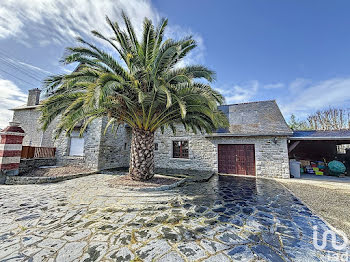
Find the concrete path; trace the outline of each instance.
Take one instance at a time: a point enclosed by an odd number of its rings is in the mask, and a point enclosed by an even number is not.
[[[215,177],[206,183],[192,183],[172,191],[158,192],[141,192],[108,187],[109,181],[113,176],[100,174],[55,184],[12,186],[0,185],[0,261],[140,261],[265,261],[329,261],[348,250],[339,251],[333,249],[329,240],[324,250],[317,250],[312,243],[313,230],[311,226],[317,225],[319,234],[329,229],[325,223],[316,216],[287,190],[274,180],[259,180],[237,177]]]

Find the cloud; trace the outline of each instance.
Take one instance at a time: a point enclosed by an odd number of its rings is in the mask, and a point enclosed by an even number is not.
[[[305,117],[310,113],[330,106],[339,107],[350,107],[350,77],[346,78],[334,78],[322,81],[316,82],[306,79],[297,79],[289,85],[289,95],[286,97],[281,97],[279,100],[282,111],[287,116],[293,113],[300,117]]]
[[[28,36],[28,32],[34,33],[37,37],[41,45],[46,45],[50,41],[56,43],[65,43],[72,40],[77,36],[83,34],[89,34],[92,29],[105,33],[110,32],[105,21],[106,14],[113,20],[120,20],[120,11],[125,10],[135,24],[140,26],[135,29],[140,31],[142,27],[142,22],[145,16],[150,18],[155,21],[158,20],[158,14],[149,1],[145,0],[109,0],[97,1],[75,0],[62,0],[58,1],[54,0],[15,0],[3,0],[1,4],[0,11],[0,38],[5,38],[18,36],[22,38]]]
[[[221,94],[225,96],[226,102],[226,103],[230,104],[231,103],[236,103],[247,102],[254,98],[257,93],[259,89],[259,82],[255,80],[252,80],[239,85],[233,85],[232,87],[228,87],[216,88]]]
[[[299,93],[301,91],[305,88],[312,83],[311,80],[306,79],[302,78],[298,78],[291,82],[288,89],[290,93],[295,94]]]
[[[262,87],[265,89],[277,89],[285,87],[285,84],[281,83],[276,83],[272,84],[267,84]]]
[[[321,109],[330,107],[350,108],[350,75],[349,77],[337,78],[333,78],[320,81],[313,81],[309,79],[301,78],[297,78],[293,81],[289,83],[281,83],[263,84],[256,80],[247,81],[242,84],[237,84],[229,86],[225,85],[215,89],[219,91],[226,99],[226,103],[237,103],[261,100],[269,100],[275,99],[278,103],[284,116],[287,118],[293,113],[299,118],[306,118],[309,114]]]
[[[21,20],[20,19],[19,14],[16,14],[15,11],[17,9],[13,9],[13,11],[9,11],[6,7],[6,3],[1,3],[5,5],[1,6],[0,7],[0,18],[1,16],[0,23],[0,38],[6,38],[11,36],[15,36],[17,33],[21,31],[21,28],[23,28],[23,24]]]
[[[14,83],[8,80],[2,79],[0,77],[0,129],[1,129],[7,126],[9,121],[12,119],[13,112],[8,110],[9,108],[13,108],[21,105],[25,103],[27,99],[27,94],[23,93]]]
[[[91,30],[96,30],[107,36],[111,36],[112,32],[105,20],[106,14],[113,21],[119,21],[123,27],[121,15],[121,11],[124,10],[131,20],[135,28],[136,33],[140,38],[142,35],[143,21],[146,16],[156,23],[160,20],[160,15],[152,5],[150,0],[102,0],[97,1],[77,0],[15,0],[2,0],[0,8],[0,39],[11,38],[27,46],[32,44],[36,44],[43,47],[54,44],[57,45],[71,45],[76,42],[74,37],[81,36],[91,41]],[[203,38],[197,33],[193,32],[190,28],[186,28],[170,23],[166,32],[166,37],[181,38],[188,35],[192,35],[197,42],[198,47],[189,54],[180,65],[203,63],[205,47],[203,42]],[[94,38],[94,41],[103,41],[99,39]]]

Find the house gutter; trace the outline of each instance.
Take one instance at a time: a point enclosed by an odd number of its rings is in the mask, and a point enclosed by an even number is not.
[[[213,133],[215,134],[205,135],[205,138],[225,137],[258,137],[275,136],[281,136],[288,137],[292,135],[291,133],[275,134],[241,134],[223,133]]]
[[[289,140],[329,140],[327,141],[332,140],[336,141],[343,140],[350,141],[350,137],[289,137]]]

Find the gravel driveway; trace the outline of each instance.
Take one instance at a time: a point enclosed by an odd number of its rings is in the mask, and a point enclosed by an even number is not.
[[[338,182],[334,179],[329,181],[312,179],[307,180],[301,179],[278,180],[288,188],[315,212],[328,221],[331,225],[347,234],[347,235],[350,240],[350,182],[342,182],[341,177]]]
[[[117,188],[107,187],[112,175],[100,174],[54,184],[14,186],[0,185],[0,261],[165,261],[297,261],[328,261],[330,256],[336,257],[339,253],[334,252],[329,241],[325,251],[317,250],[312,244],[312,226],[317,224],[319,233],[329,229],[327,225],[275,180],[270,180],[217,176],[206,183],[189,184],[171,191],[161,192],[140,192]]]

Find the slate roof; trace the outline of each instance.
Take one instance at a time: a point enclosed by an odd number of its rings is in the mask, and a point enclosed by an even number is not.
[[[275,100],[270,100],[266,101],[262,101],[227,105],[219,107],[228,117],[230,126],[228,130],[220,129],[210,136],[289,136],[293,134],[293,132],[289,127],[286,122]]]
[[[300,131],[296,130],[291,137],[292,140],[339,140],[346,139],[344,140],[350,139],[350,130],[324,130],[326,131],[320,130],[314,130]]]

